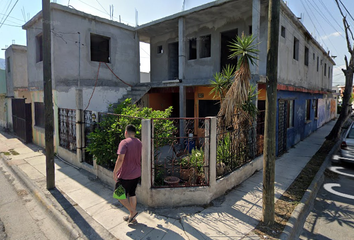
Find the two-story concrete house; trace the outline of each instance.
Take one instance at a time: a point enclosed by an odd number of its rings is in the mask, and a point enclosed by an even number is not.
[[[32,142],[32,124],[31,101],[31,95],[28,88],[27,61],[27,47],[25,46],[13,44],[8,47],[5,52],[6,66],[5,75],[6,73],[6,99],[4,109],[6,116],[7,127],[11,130],[22,140],[26,142]]]
[[[258,88],[261,92],[258,98],[258,108],[264,111],[265,103],[265,87],[268,23],[268,1],[262,0],[228,0],[224,1],[216,1],[151,22],[138,27],[139,40],[150,44],[151,62],[151,89],[142,99],[145,104],[155,109],[163,109],[171,105],[174,109],[174,116],[187,117],[202,117],[216,115],[219,109],[217,102],[210,93],[210,82],[216,72],[220,72],[226,64],[236,64],[237,59],[228,59],[230,53],[228,47],[230,42],[237,35],[246,34],[253,34],[258,42],[259,54],[258,66],[252,67],[252,84],[258,84]],[[311,35],[286,5],[282,1],[280,17],[278,68],[278,115],[277,128],[278,152],[281,153],[308,135],[336,115],[334,104],[331,99],[332,73],[334,62],[329,55]],[[197,127],[194,131],[198,136],[202,130]],[[262,135],[263,131],[257,134]]]
[[[77,132],[76,123],[76,110],[107,111],[109,105],[116,102],[125,94],[130,85],[134,85],[140,81],[139,51],[139,39],[134,28],[126,25],[81,12],[55,3],[51,3],[51,12],[52,80],[55,127],[55,143],[56,151],[63,154],[68,151],[76,151],[76,136]],[[28,51],[27,55],[28,67],[28,83],[33,104],[34,119],[33,142],[44,147],[44,122],[43,81],[42,12],[39,12],[22,27],[26,30]]]

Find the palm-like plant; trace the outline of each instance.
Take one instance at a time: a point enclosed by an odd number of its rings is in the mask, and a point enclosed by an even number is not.
[[[233,79],[235,70],[235,66],[234,65],[230,65],[228,64],[223,68],[222,72],[218,72],[213,75],[214,80],[211,80],[211,83],[212,89],[209,94],[214,94],[213,98],[220,98],[220,102],[222,103],[226,93],[232,84]]]
[[[225,116],[226,123],[230,123],[233,115],[237,110],[242,110],[242,105],[247,101],[250,89],[250,81],[251,75],[250,68],[250,64],[255,65],[257,63],[254,61],[258,59],[257,55],[259,51],[256,47],[254,40],[256,39],[251,36],[245,36],[243,33],[241,37],[237,36],[236,39],[231,42],[229,46],[232,53],[228,58],[234,58],[239,56],[239,58],[237,66],[237,70],[234,75],[234,80],[230,88],[226,94],[224,100],[221,104],[221,114]]]

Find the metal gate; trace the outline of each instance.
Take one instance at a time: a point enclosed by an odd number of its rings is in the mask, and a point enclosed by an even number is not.
[[[287,101],[280,99],[279,100],[279,107],[278,126],[278,156],[279,156],[286,152],[287,148],[287,124]]]
[[[31,107],[31,103],[25,103],[25,99],[12,99],[12,110],[13,126],[14,132],[18,137],[21,140],[26,143],[28,143],[32,142],[32,122]]]

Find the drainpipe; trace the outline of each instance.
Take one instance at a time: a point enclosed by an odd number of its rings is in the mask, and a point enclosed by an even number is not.
[[[8,107],[7,102],[7,98],[4,105],[5,119],[6,121],[5,128],[8,129],[8,112],[7,111]]]
[[[83,124],[83,110],[82,112],[83,106],[83,91],[81,87],[81,36],[80,32],[78,32],[79,40],[78,44],[79,48],[79,59],[78,80],[78,85],[76,91],[76,136],[77,154],[77,158],[78,162],[82,162],[83,158],[83,132],[82,128]]]
[[[179,112],[180,118],[184,118],[186,115],[186,92],[185,87],[183,84],[184,77],[185,73],[185,39],[184,35],[185,25],[185,18],[181,17],[178,22],[178,29],[179,45],[178,43],[179,49],[178,48],[179,54],[179,78],[180,82],[179,91]],[[185,136],[184,130],[185,128],[185,123],[182,119],[180,122],[180,137],[186,137]],[[181,138],[180,141],[183,142],[183,139]]]
[[[252,3],[252,34],[255,40],[257,50],[260,50],[259,44],[260,40],[260,19],[261,5],[260,0],[253,0]],[[251,84],[256,86],[255,91],[256,92],[258,92],[258,88],[257,83],[259,80],[259,59],[255,60],[255,65],[251,65],[251,71],[252,75]],[[251,157],[254,158],[256,154],[257,144],[257,131],[256,133],[257,125],[257,121],[256,119],[253,123],[253,127],[251,132],[249,133],[251,138],[252,138],[253,146]],[[254,103],[257,107],[257,98]]]

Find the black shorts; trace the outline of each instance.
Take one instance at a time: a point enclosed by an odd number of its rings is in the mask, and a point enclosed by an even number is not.
[[[127,197],[131,197],[136,195],[135,193],[137,185],[140,181],[140,177],[137,177],[139,178],[129,180],[119,179],[118,179],[119,184],[120,182],[121,184],[125,190],[126,195]],[[118,184],[117,182],[116,185],[115,189],[117,188],[117,184]]]

